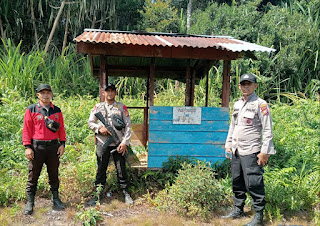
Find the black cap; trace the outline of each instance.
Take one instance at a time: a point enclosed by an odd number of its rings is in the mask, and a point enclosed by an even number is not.
[[[106,91],[109,87],[110,88],[114,90],[116,90],[116,88],[114,84],[109,83],[109,84],[106,85],[104,90]]]
[[[36,90],[37,94],[38,93],[43,90],[48,90],[52,92],[51,86],[47,84],[40,84]]]
[[[247,81],[251,82],[256,83],[256,78],[253,74],[249,73],[245,73],[247,74],[243,74],[240,78],[240,83],[244,82],[242,81]]]

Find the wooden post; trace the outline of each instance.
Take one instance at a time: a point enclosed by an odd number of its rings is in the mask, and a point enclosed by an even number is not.
[[[192,70],[191,79],[191,83],[190,98],[190,106],[194,106],[194,102],[195,96],[194,92],[195,90],[195,83],[196,71],[194,67]]]
[[[155,74],[155,58],[151,58],[150,70],[149,77],[149,92],[150,102],[150,106],[153,106],[154,104],[154,90]]]
[[[104,97],[103,95],[104,89],[108,80],[107,78],[106,67],[106,60],[104,55],[100,55],[100,75],[99,92],[100,102],[102,102],[104,101]]]
[[[145,108],[144,109],[144,113],[143,128],[143,143],[142,141],[143,146],[146,146],[148,139],[148,110],[149,108],[147,107]]]
[[[231,65],[231,61],[229,60],[225,60],[223,63],[223,76],[222,93],[222,102],[221,106],[224,107],[229,107],[229,103],[230,89],[230,83]]]
[[[143,131],[144,129],[143,133],[144,141],[143,140],[143,145],[146,146],[146,144],[148,141],[148,126],[149,128],[148,124],[149,108],[149,98],[150,94],[149,96],[150,89],[149,91],[150,87],[150,75],[149,73],[147,80],[147,91],[146,96],[147,94],[146,101],[146,108],[144,110],[144,114]]]
[[[191,88],[191,74],[190,59],[187,60],[186,73],[186,81],[185,98],[185,106],[191,106],[191,90],[190,92]]]
[[[209,86],[209,70],[206,75],[206,92],[205,103],[205,107],[208,107],[208,100]]]

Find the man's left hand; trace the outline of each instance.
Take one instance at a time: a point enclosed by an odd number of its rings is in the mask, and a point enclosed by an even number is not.
[[[122,156],[124,156],[127,151],[127,145],[123,143],[120,143],[120,144],[117,149],[118,153],[122,153]]]
[[[65,151],[65,147],[62,145],[58,148],[58,152],[57,153],[59,158],[63,155]]]
[[[270,155],[262,153],[260,153],[257,155],[258,159],[257,161],[258,165],[260,165],[265,166],[267,163]]]

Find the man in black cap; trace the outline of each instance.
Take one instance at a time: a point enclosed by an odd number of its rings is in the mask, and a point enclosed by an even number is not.
[[[98,200],[103,198],[103,189],[106,183],[106,171],[108,166],[110,155],[112,154],[117,172],[117,177],[125,199],[126,204],[131,205],[133,201],[128,192],[128,187],[127,176],[125,166],[125,159],[124,155],[126,154],[131,135],[131,122],[128,110],[124,104],[114,101],[117,94],[116,87],[112,84],[107,84],[103,93],[105,101],[95,105],[91,112],[88,122],[89,128],[95,133],[96,141],[97,170],[95,183],[97,194],[87,203],[90,205],[95,205]],[[97,116],[97,113],[108,123],[109,127],[103,124]],[[99,185],[102,189],[98,189]]]
[[[231,174],[232,172],[232,184],[234,196],[234,210],[222,218],[239,218],[244,216],[243,208],[246,200],[246,192],[249,192],[253,199],[252,204],[256,213],[253,219],[247,226],[259,225],[263,225],[263,211],[265,207],[265,192],[263,178],[263,166],[267,164],[269,156],[275,153],[273,142],[272,125],[270,110],[267,102],[258,97],[255,93],[255,90],[258,86],[255,75],[248,73],[241,76],[239,86],[242,96],[234,105],[230,126],[225,146],[226,150],[226,158],[228,153],[232,153]]]
[[[47,84],[40,84],[36,90],[39,102],[29,106],[26,110],[24,118],[23,135],[22,140],[25,147],[25,155],[29,162],[28,166],[29,170],[26,192],[28,201],[24,210],[24,214],[30,215],[33,211],[35,194],[37,189],[37,184],[44,162],[47,166],[47,170],[49,178],[50,190],[52,191],[53,197],[52,201],[54,209],[61,210],[65,208],[59,197],[58,191],[59,187],[58,169],[59,165],[59,159],[64,153],[65,149],[66,135],[62,113],[60,109],[51,102],[53,96],[51,87]]]

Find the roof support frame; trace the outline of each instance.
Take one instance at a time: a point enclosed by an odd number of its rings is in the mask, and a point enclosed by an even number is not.
[[[145,46],[122,44],[108,43],[92,43],[78,42],[76,48],[78,53],[86,53],[94,55],[124,56],[147,57],[169,58],[184,59],[193,59],[216,60],[234,60],[240,57],[240,52],[233,52],[231,51],[213,48],[193,48],[189,47],[171,48],[167,48],[160,46]]]

